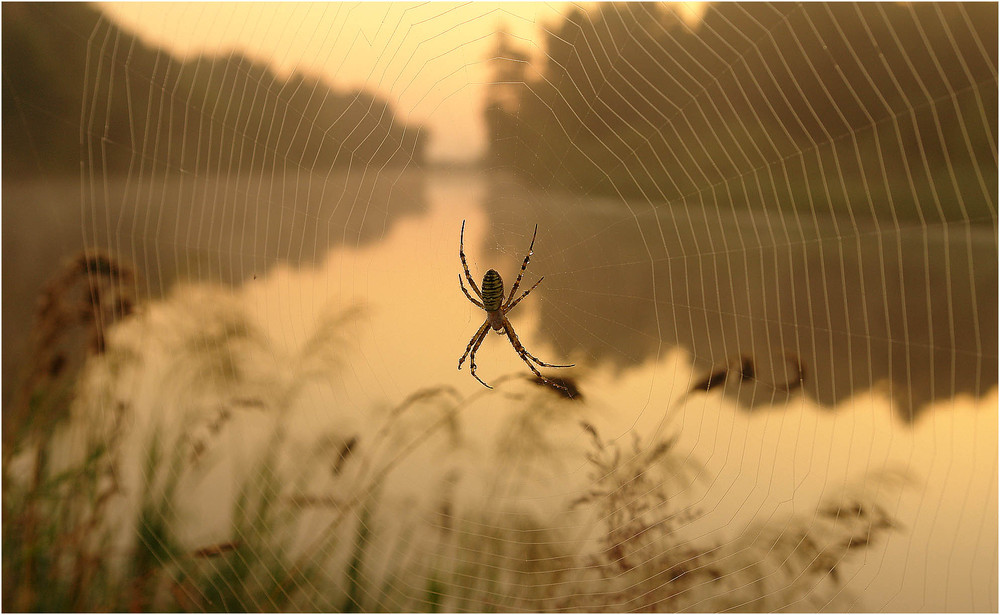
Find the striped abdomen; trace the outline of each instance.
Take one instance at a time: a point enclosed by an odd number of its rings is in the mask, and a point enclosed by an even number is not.
[[[491,269],[484,275],[481,289],[482,293],[484,308],[488,311],[496,311],[500,309],[504,298],[504,290],[502,278],[495,270]]]

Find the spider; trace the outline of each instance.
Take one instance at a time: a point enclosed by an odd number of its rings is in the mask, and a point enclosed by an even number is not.
[[[557,365],[545,363],[529,353],[520,342],[512,325],[506,315],[523,299],[540,284],[544,277],[539,279],[534,285],[514,300],[514,298],[533,251],[533,246],[537,230],[536,224],[530,246],[522,264],[520,272],[514,283],[509,296],[504,297],[503,280],[497,271],[491,269],[484,275],[481,291],[471,276],[464,251],[464,231],[465,221],[463,221],[460,237],[460,256],[466,279],[481,301],[473,297],[464,285],[461,274],[459,274],[460,287],[469,301],[486,312],[486,319],[471,339],[458,364],[459,371],[466,357],[470,357],[470,371],[474,378],[489,389],[493,388],[477,376],[475,359],[476,353],[491,328],[499,334],[506,334],[514,349],[535,375],[543,382],[566,391],[566,387],[545,378],[531,362],[531,360],[541,366],[555,368],[573,367],[575,365]]]

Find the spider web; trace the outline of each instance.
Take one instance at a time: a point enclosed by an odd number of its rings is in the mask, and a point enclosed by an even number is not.
[[[98,313],[105,342],[82,372],[72,418],[53,441],[61,465],[80,464],[79,440],[106,444],[110,489],[106,543],[115,555],[107,583],[132,583],[140,608],[218,610],[793,610],[988,611],[997,609],[997,112],[996,5],[491,5],[110,5],[86,38],[80,125],[81,229],[85,249],[131,268],[118,291],[135,299]],[[572,397],[538,383],[504,337],[489,334],[474,360],[488,390],[454,365],[486,314],[466,301],[457,285],[459,228],[465,220],[465,251],[476,282],[492,267],[510,288],[537,224],[537,241],[520,289],[546,278],[510,315],[525,348],[544,361],[577,366],[541,372],[568,387]],[[106,271],[90,269],[92,289]]]

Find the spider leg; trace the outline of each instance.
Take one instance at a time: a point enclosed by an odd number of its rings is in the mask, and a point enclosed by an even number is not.
[[[464,232],[465,220],[463,220],[460,236],[460,256],[466,278],[469,282],[471,287],[478,297],[482,300],[482,293],[472,276],[471,276],[464,251]]]
[[[473,349],[473,346],[484,337],[489,327],[489,322],[487,319],[470,340],[464,353],[458,363],[458,369],[460,370],[463,363]]]
[[[509,320],[504,318],[505,331],[514,349],[529,368],[538,378],[547,384],[556,388],[569,392],[567,388],[546,378],[538,370],[531,362],[528,357],[530,357],[543,365],[548,365],[538,361],[538,359],[531,356],[526,350],[520,342]]]
[[[485,310],[484,305],[479,301],[472,297],[464,285],[461,274],[458,275],[459,279],[461,288],[464,293],[469,300],[475,305],[480,308]]]
[[[509,304],[519,287],[523,275],[529,262],[530,258],[533,253],[533,246],[537,233],[537,224],[536,224],[529,249],[524,259],[519,273],[511,289],[510,295],[507,300],[507,304]]]
[[[525,355],[539,365],[544,367],[557,368],[566,368],[575,366],[575,364],[550,364],[542,361],[533,355],[528,351],[521,344],[521,349]],[[509,321],[506,321],[509,326]],[[514,334],[516,339],[516,332],[515,334]]]
[[[474,378],[489,389],[492,389],[493,387],[484,382],[476,373],[476,366],[475,359],[476,353],[487,335],[489,329],[486,329],[480,336],[472,349],[470,359],[470,371]]]
[[[524,298],[541,283],[544,278],[544,275],[530,288],[515,300],[503,309],[504,313],[506,313],[513,309],[520,301]]]
[[[524,350],[525,355],[539,365],[544,367],[555,368],[565,368],[574,367],[576,364],[551,364],[544,362],[540,360],[536,357],[532,355],[525,348]]]

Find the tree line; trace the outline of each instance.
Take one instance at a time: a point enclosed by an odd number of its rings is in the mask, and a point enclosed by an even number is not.
[[[816,211],[873,219],[995,221],[997,174],[997,3],[861,3],[801,4],[721,3],[711,5],[699,24],[687,24],[662,3],[611,3],[570,11],[558,24],[546,28],[540,61],[532,65],[526,51],[502,33],[484,113],[489,131],[489,165],[509,170],[542,187],[683,205],[729,203],[734,207]]]
[[[8,3],[3,5],[3,171],[6,178],[43,173],[79,172],[81,161],[88,160],[103,171],[113,174],[139,169],[205,173],[269,172],[280,170],[320,170],[349,165],[402,165],[422,163],[427,135],[425,128],[399,120],[387,101],[368,91],[338,92],[318,78],[297,73],[282,79],[265,64],[238,53],[181,60],[127,32],[86,3]]]

